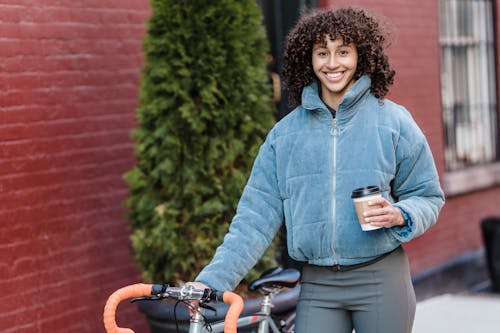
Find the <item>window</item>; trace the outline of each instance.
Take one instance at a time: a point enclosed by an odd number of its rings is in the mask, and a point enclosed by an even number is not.
[[[441,56],[441,75],[443,118],[445,129],[445,161],[447,171],[455,171],[498,161],[497,107],[495,63],[494,21],[492,0],[440,0],[440,34]]]

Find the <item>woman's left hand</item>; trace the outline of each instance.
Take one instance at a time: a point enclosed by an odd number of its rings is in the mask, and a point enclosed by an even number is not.
[[[388,228],[395,226],[402,226],[407,225],[402,215],[401,210],[397,208],[392,206],[390,202],[384,198],[377,198],[369,201],[368,203],[370,206],[374,206],[378,205],[383,207],[373,209],[364,213],[365,222],[369,223],[373,226],[376,226]]]

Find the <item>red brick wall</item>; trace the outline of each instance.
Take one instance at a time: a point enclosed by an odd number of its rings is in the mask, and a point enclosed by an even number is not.
[[[320,0],[319,5],[325,7],[338,7],[352,5],[369,9],[384,16],[392,30],[392,44],[388,50],[389,57],[397,73],[394,85],[388,98],[408,107],[426,135],[432,149],[440,175],[444,173],[444,137],[441,113],[439,29],[438,1],[372,0]],[[417,273],[457,257],[467,252],[478,250],[483,246],[479,221],[488,216],[500,216],[500,207],[498,199],[500,195],[500,186],[485,190],[448,198],[436,225],[420,238],[414,240],[406,245],[410,258],[412,272]]]
[[[101,314],[106,297],[117,287],[140,280],[131,256],[123,205],[128,190],[121,175],[133,165],[133,145],[128,133],[134,126],[134,112],[138,98],[138,83],[143,60],[141,45],[150,8],[147,0],[1,0],[0,5],[0,288],[0,333],[51,332],[103,332]],[[146,331],[145,321],[133,305],[124,304],[120,309],[120,324],[133,326],[138,331]]]

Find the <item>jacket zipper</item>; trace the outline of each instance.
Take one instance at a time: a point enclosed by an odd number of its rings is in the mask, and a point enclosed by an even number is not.
[[[335,117],[333,120],[333,134],[332,132],[333,139],[333,143],[332,147],[333,151],[333,163],[332,186],[332,190],[333,194],[332,201],[332,240],[331,238],[332,244],[332,250],[334,265],[338,265],[338,262],[334,244],[335,225],[336,195],[336,167],[337,169],[336,160],[336,150],[337,152],[336,145],[338,132],[337,125],[337,120]]]

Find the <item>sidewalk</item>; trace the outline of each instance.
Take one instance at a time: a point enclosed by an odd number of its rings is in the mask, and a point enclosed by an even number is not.
[[[446,294],[434,297],[418,302],[414,324],[412,333],[445,333],[449,332],[456,333],[500,333],[500,295],[488,293],[462,293],[460,294]]]

